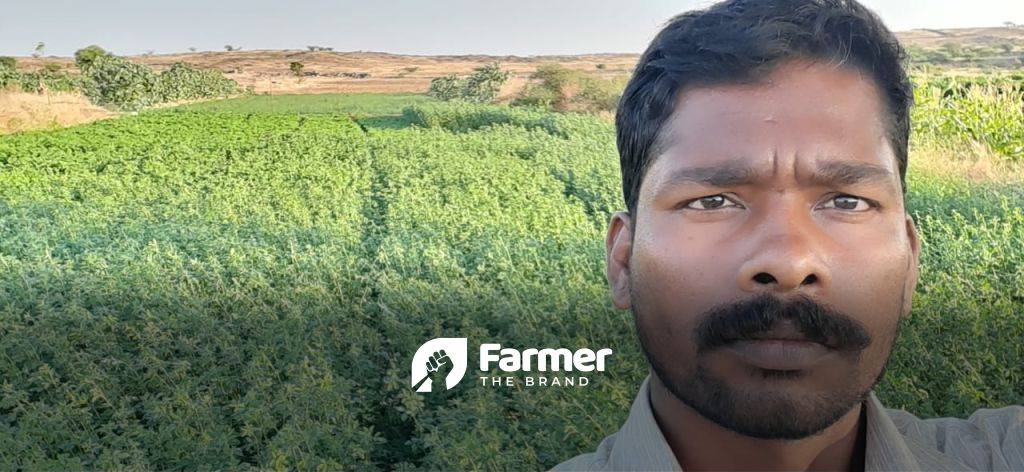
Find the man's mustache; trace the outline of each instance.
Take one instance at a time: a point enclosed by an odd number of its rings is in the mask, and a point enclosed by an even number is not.
[[[797,330],[810,340],[838,350],[847,351],[859,351],[871,344],[871,336],[863,324],[825,304],[819,303],[804,294],[784,300],[767,292],[746,300],[719,305],[708,310],[695,329],[693,336],[699,353],[714,349],[733,341],[752,338],[771,329],[780,321],[789,320]]]

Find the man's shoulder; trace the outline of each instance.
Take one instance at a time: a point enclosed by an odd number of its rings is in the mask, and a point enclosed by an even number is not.
[[[614,433],[603,439],[594,452],[584,453],[576,456],[564,461],[553,467],[550,471],[599,471],[608,469],[610,454],[616,438],[616,434]]]
[[[902,435],[918,445],[951,456],[975,468],[989,470],[996,468],[1024,469],[1024,406],[1015,405],[998,408],[980,408],[966,418],[948,417],[922,419],[902,409],[885,408],[886,412]]]

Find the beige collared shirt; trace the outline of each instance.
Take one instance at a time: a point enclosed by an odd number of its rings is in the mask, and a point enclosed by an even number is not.
[[[905,411],[884,408],[873,391],[865,403],[867,425],[865,471],[909,470],[1007,470],[1024,471],[1024,406],[1012,406],[996,409],[979,409],[967,419],[951,418],[921,419]],[[627,420],[618,431],[602,440],[595,452],[582,454],[555,466],[552,470],[682,470],[655,420],[650,404],[648,374],[633,402]]]

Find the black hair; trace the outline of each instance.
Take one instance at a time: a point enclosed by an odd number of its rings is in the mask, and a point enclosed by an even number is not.
[[[678,94],[685,88],[726,84],[752,84],[783,62],[799,59],[828,61],[858,67],[872,77],[884,96],[887,112],[888,138],[898,162],[902,192],[906,193],[905,175],[907,165],[911,107],[913,103],[913,88],[903,65],[907,55],[895,37],[875,14],[854,0],[727,0],[704,9],[683,13],[669,20],[640,58],[620,100],[615,121],[625,203],[635,225],[637,200],[643,178],[655,157],[661,153],[662,130],[673,111]]]

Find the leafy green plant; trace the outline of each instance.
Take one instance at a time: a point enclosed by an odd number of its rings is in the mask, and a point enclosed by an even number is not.
[[[289,65],[289,69],[293,75],[298,76],[302,76],[302,72],[305,65],[301,62],[292,61]]]
[[[530,78],[531,80],[518,94],[511,104],[519,106],[532,106],[548,108],[558,111],[572,110],[594,112],[615,110],[621,92],[625,85],[625,77],[612,80],[603,79],[583,72],[567,68],[560,64],[553,63],[540,65]]]
[[[1024,159],[1024,74],[992,75],[982,78],[968,78],[944,75],[921,79],[915,93],[916,105],[912,122],[918,136],[923,139],[950,145],[966,142],[972,142],[982,144],[1009,160],[1018,162]]]
[[[225,78],[219,70],[213,69],[202,70],[193,68],[182,62],[176,62],[167,70],[161,73],[157,80],[156,90],[162,102],[198,99],[205,98],[221,98],[240,93],[239,86],[235,81]]]
[[[449,75],[435,78],[431,80],[427,94],[429,96],[442,101],[448,101],[458,99],[461,93],[461,82],[457,75],[451,74]]]
[[[124,58],[111,55],[102,55],[94,58],[84,75],[89,79],[84,88],[85,94],[96,104],[129,111],[134,111],[161,102],[161,97],[157,75],[147,66],[134,63]]]
[[[472,74],[464,78],[460,78],[454,74],[433,79],[430,84],[427,95],[442,101],[459,100],[477,103],[488,103],[494,101],[503,84],[507,81],[511,73],[507,71],[501,71],[499,63],[492,63],[475,68]]]

